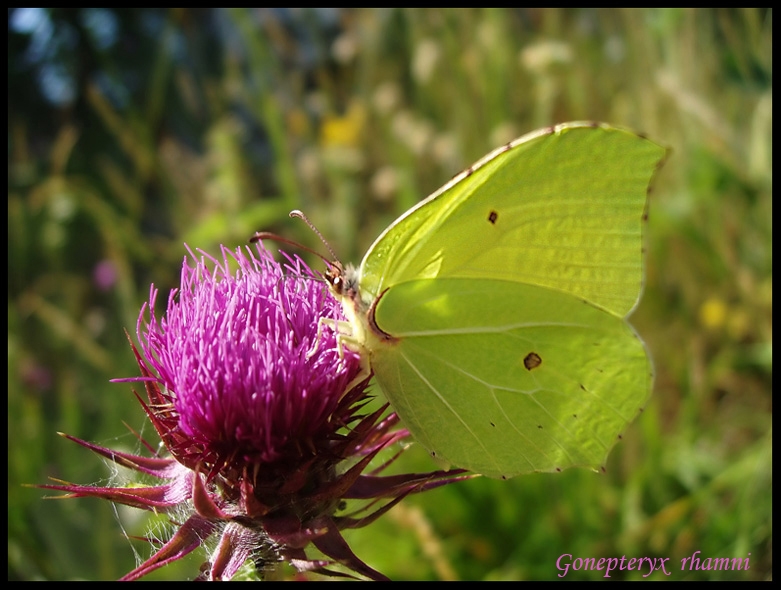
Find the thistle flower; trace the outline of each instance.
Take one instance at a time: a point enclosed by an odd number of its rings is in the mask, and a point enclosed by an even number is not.
[[[359,355],[337,344],[336,322],[344,320],[340,307],[322,282],[300,259],[289,257],[282,266],[258,243],[255,251],[222,249],[222,261],[205,255],[184,260],[180,291],[172,291],[164,317],[158,321],[153,313],[157,292],[152,286],[148,308],[142,308],[136,331],[140,349],[131,343],[142,376],[118,381],[143,382],[147,400],[136,395],[171,456],[144,457],[110,450],[70,436],[66,437],[123,466],[160,480],[155,486],[101,487],[71,484],[40,486],[67,492],[67,497],[97,497],[148,510],[188,515],[167,542],[123,579],[131,581],[182,557],[218,535],[216,549],[201,569],[201,579],[230,579],[248,558],[258,565],[287,561],[301,571],[346,575],[327,568],[336,562],[369,579],[386,579],[352,553],[339,530],[367,525],[408,495],[466,478],[460,470],[386,476],[380,474],[398,455],[369,472],[369,464],[380,451],[410,436],[393,412],[367,410],[369,375],[363,378]],[[336,514],[347,500],[364,500],[353,514]],[[328,559],[310,559],[305,549],[312,544]]]

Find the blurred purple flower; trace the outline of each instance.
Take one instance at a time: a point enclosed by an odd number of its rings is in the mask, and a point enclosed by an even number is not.
[[[53,379],[52,370],[43,364],[32,358],[26,358],[21,360],[20,365],[20,375],[23,383],[32,390],[38,393],[44,393],[50,390],[53,384]]]
[[[113,288],[117,281],[118,273],[114,262],[108,259],[104,259],[95,265],[93,272],[93,281],[100,291],[107,292]]]
[[[370,579],[386,579],[354,555],[339,530],[367,525],[408,495],[466,478],[460,470],[389,476],[379,475],[398,455],[365,474],[370,462],[381,450],[409,436],[405,429],[396,429],[398,418],[384,406],[375,411],[367,411],[369,374],[364,380],[358,354],[338,346],[334,322],[345,320],[340,307],[322,282],[300,259],[288,257],[282,266],[259,243],[255,251],[222,249],[222,261],[206,255],[183,263],[180,291],[171,293],[166,314],[159,322],[153,314],[157,291],[152,287],[149,304],[151,318],[145,322],[146,306],[141,310],[137,330],[140,351],[131,344],[143,376],[119,381],[144,382],[147,401],[136,394],[171,456],[152,458],[117,452],[64,435],[116,463],[162,480],[158,486],[100,487],[70,484],[41,486],[67,492],[69,497],[98,497],[148,510],[189,514],[167,543],[122,579],[134,580],[193,551],[212,535],[219,535],[217,546],[199,577],[203,579],[230,579],[248,558],[260,569],[285,560],[300,570],[345,576],[328,568],[334,561]],[[352,514],[336,515],[345,500],[364,500]],[[327,559],[311,559],[304,550],[312,543]]]

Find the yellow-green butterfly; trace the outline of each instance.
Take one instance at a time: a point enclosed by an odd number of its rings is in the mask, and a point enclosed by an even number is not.
[[[643,284],[643,236],[647,191],[651,178],[665,156],[665,148],[631,132],[602,124],[573,122],[532,132],[490,153],[395,221],[371,246],[358,269],[334,267],[328,274],[332,292],[341,300],[352,329],[343,342],[362,353],[386,397],[416,440],[444,464],[503,479],[532,471],[557,471],[572,466],[602,467],[611,448],[651,395],[652,369],[645,346],[626,320],[638,301]]]

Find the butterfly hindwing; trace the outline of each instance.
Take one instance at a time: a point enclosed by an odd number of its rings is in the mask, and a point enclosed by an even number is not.
[[[416,439],[443,462],[494,477],[508,477],[530,471],[550,471],[574,465],[599,468],[622,431],[648,399],[651,370],[644,346],[627,323],[583,301],[539,287],[505,281],[460,279],[426,279],[407,282],[387,291],[378,304],[375,319],[380,327],[398,336],[395,342],[372,352],[372,365],[379,384]]]

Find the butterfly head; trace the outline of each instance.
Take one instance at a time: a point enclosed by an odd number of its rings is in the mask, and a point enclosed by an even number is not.
[[[325,274],[326,280],[334,296],[344,302],[349,301],[353,302],[360,307],[359,303],[360,299],[358,286],[359,282],[359,274],[357,269],[351,265],[344,266],[338,261],[330,262]]]

